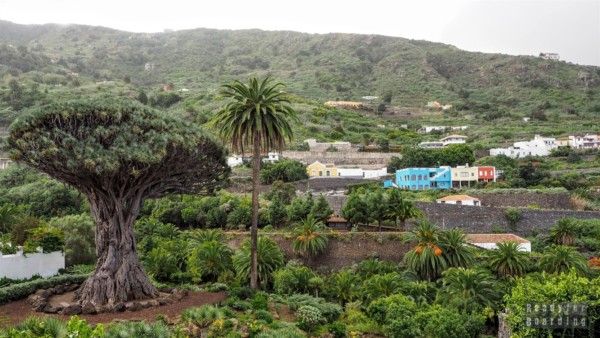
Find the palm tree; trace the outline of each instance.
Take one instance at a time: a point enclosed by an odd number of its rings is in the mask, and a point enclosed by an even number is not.
[[[215,281],[220,274],[231,269],[232,267],[232,250],[223,242],[216,240],[208,240],[195,247],[188,256],[187,264],[190,271],[194,278],[200,281],[205,280]]]
[[[497,244],[497,249],[489,251],[487,255],[488,257],[488,262],[492,270],[500,277],[513,277],[523,275],[526,271],[529,264],[529,257],[527,253],[519,250],[519,244],[512,241],[500,243]]]
[[[335,298],[340,301],[343,305],[357,298],[359,291],[360,279],[358,275],[352,271],[348,269],[344,269],[332,275],[329,279],[328,286],[326,287],[329,291],[331,297]]]
[[[550,234],[552,239],[556,244],[569,246],[574,244],[576,236],[578,232],[579,227],[575,220],[571,218],[563,218],[558,221],[550,230]]]
[[[258,240],[257,250],[258,276],[257,286],[263,286],[267,287],[272,278],[273,272],[284,265],[284,257],[282,252],[277,243],[267,237],[261,237]],[[235,254],[232,259],[234,268],[238,277],[244,280],[248,280],[251,276],[251,243],[247,240],[242,243],[240,248]]]
[[[404,198],[401,193],[398,189],[391,189],[388,194],[387,204],[388,208],[388,213],[389,217],[393,219],[396,226],[400,220],[401,229],[405,229],[406,221],[410,219],[421,217],[422,213],[420,209],[416,208],[412,202]]]
[[[572,269],[576,270],[577,273],[583,275],[587,274],[588,270],[588,266],[585,257],[578,252],[572,247],[559,245],[555,245],[545,251],[540,259],[539,264],[541,270],[550,273],[562,273],[567,272]]]
[[[321,221],[318,221],[311,213],[307,218],[300,223],[293,231],[294,238],[292,245],[293,250],[304,255],[314,256],[325,250],[327,246],[328,239],[322,232],[324,225]]]
[[[490,273],[482,269],[466,269],[461,267],[459,268],[450,268],[443,273],[443,285],[438,296],[442,302],[451,303],[455,305],[461,310],[466,311],[468,310],[475,311],[479,308],[488,306],[492,307],[499,298],[494,278]]]
[[[408,268],[416,273],[422,279],[432,281],[439,277],[444,269],[447,267],[447,263],[443,256],[443,251],[439,244],[439,229],[433,224],[424,221],[419,223],[407,236],[407,241],[413,241],[417,243],[413,250],[409,251],[404,257],[405,262]]]
[[[282,150],[288,140],[292,139],[292,130],[288,120],[295,118],[295,111],[291,108],[289,100],[285,93],[278,89],[284,84],[274,82],[267,77],[261,80],[254,78],[250,79],[248,83],[237,81],[223,86],[222,95],[232,100],[212,119],[212,124],[217,127],[221,138],[229,142],[233,151],[243,153],[248,147],[252,146],[253,168],[252,174],[253,186],[252,197],[251,260],[250,285],[252,289],[258,289],[257,234],[258,225],[259,183],[259,176],[261,160],[261,154],[273,149]]]
[[[440,246],[443,251],[443,256],[447,263],[448,267],[468,267],[474,262],[474,252],[471,246],[467,243],[465,235],[460,229],[452,229],[450,230],[441,232],[439,240]]]

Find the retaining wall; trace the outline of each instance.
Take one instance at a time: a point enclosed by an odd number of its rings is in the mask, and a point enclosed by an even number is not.
[[[458,227],[467,233],[482,233],[509,232],[524,236],[528,236],[547,231],[559,220],[563,218],[570,217],[580,219],[600,219],[600,212],[586,211],[562,210],[548,210],[521,208],[522,218],[514,228],[510,226],[505,217],[505,208],[478,206],[480,207],[442,204],[421,202],[417,202],[416,206],[424,212],[426,218],[441,227],[450,228]]]
[[[281,154],[283,158],[293,159],[308,164],[318,161],[322,163],[328,163],[332,162],[338,165],[381,165],[386,166],[392,157],[400,157],[401,155],[397,153],[386,153],[364,152],[344,152],[340,151],[336,152],[324,152],[302,151],[285,151]]]
[[[505,215],[506,207],[467,206],[461,205],[442,204],[427,202],[415,202],[416,206],[423,211],[425,218],[441,227],[450,228],[460,228],[466,233],[488,233],[503,232],[514,233],[524,237],[547,231],[560,219],[570,217],[578,219],[600,219],[600,211],[554,210],[521,208],[522,218],[513,229],[507,221]],[[347,198],[346,194],[345,195],[325,196],[334,212],[339,213]]]
[[[35,275],[39,275],[43,277],[48,277],[56,275],[59,269],[65,269],[65,260],[64,253],[60,251],[49,253],[35,253],[23,254],[21,250],[15,254],[9,255],[0,255],[0,278],[4,277],[12,279],[25,279],[33,277]]]
[[[470,195],[479,198],[483,206],[500,207],[526,207],[531,206],[546,209],[552,209],[573,210],[574,206],[568,192],[557,192],[553,193],[539,192],[500,193],[476,193],[466,192]]]
[[[411,247],[411,243],[405,243],[402,239],[402,233],[382,233],[382,234],[370,232],[346,232],[342,233],[335,233],[327,235],[329,239],[326,251],[313,259],[299,256],[294,253],[291,246],[292,238],[290,234],[269,233],[264,235],[269,237],[275,241],[279,245],[287,259],[298,259],[308,266],[323,271],[331,271],[338,270],[346,266],[350,266],[368,258],[377,257],[381,259],[399,262],[402,260],[404,255]],[[227,243],[234,251],[238,249],[242,241],[250,236],[248,233],[237,233],[227,232]]]

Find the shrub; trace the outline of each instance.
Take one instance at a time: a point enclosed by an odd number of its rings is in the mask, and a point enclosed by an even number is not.
[[[274,289],[276,293],[283,294],[306,293],[310,290],[309,280],[317,275],[308,267],[289,264],[287,266],[274,272]]]
[[[318,326],[324,322],[324,318],[320,310],[313,306],[305,305],[300,307],[296,313],[297,320],[300,328],[306,331],[311,332]]]
[[[65,262],[67,266],[82,264],[90,264],[95,263],[96,259],[95,244],[95,234],[94,236],[95,227],[94,223],[90,216],[86,214],[70,215],[58,218],[51,219],[48,224],[61,229],[64,233],[65,249]]]
[[[169,281],[172,279],[172,275],[178,271],[177,258],[171,254],[172,253],[163,247],[158,247],[151,250],[148,254],[145,260],[146,262],[146,269],[149,274],[159,281]]]
[[[394,319],[398,318],[411,317],[418,309],[414,301],[403,295],[399,294],[395,294],[384,298],[380,298],[375,300],[370,303],[367,309],[367,313],[370,318],[381,324],[390,324]]]
[[[514,229],[522,218],[522,212],[520,209],[512,207],[508,207],[504,212],[505,219],[506,219],[510,226]]]
[[[100,338],[105,336],[105,329],[104,325],[100,324],[93,326],[87,323],[87,321],[78,317],[79,316],[74,316],[69,319],[66,326],[68,333],[68,337],[87,338]]]
[[[335,338],[344,338],[348,335],[346,335],[347,329],[346,324],[340,321],[336,321],[328,325],[327,328],[328,332]]]
[[[273,317],[269,311],[260,309],[255,311],[255,317],[257,320],[261,320],[269,324],[271,324],[273,321]]]
[[[277,244],[272,240],[266,237],[259,237],[258,242],[257,253],[259,282],[262,287],[266,287],[270,283],[273,272],[283,265],[284,259],[283,254]],[[237,276],[244,280],[249,280],[250,268],[250,241],[246,239],[238,251],[233,257],[233,263]]]
[[[276,181],[291,182],[308,178],[305,165],[298,161],[287,159],[283,159],[273,163],[263,165],[260,172],[260,179],[263,184],[270,184]]]
[[[341,314],[343,309],[340,305],[334,303],[326,302],[323,298],[315,297],[305,294],[296,294],[288,297],[287,302],[290,309],[296,311],[301,307],[306,305],[308,306],[312,306],[320,310],[321,313],[325,319],[326,322],[332,322],[338,319]]]
[[[58,251],[62,251],[64,247],[64,236],[63,232],[59,229],[55,227],[47,226],[41,226],[30,231],[30,234],[24,245],[25,248],[31,248],[33,252],[37,247],[41,247],[44,253],[46,253]]]
[[[268,310],[268,301],[269,297],[267,293],[261,292],[256,292],[253,297],[251,301],[251,305],[254,310]]]
[[[313,215],[309,215],[306,219],[301,222],[294,230],[294,239],[292,243],[292,247],[294,251],[303,255],[314,256],[318,255],[326,249],[328,241],[328,238],[321,232],[324,226],[322,222],[315,219]]]
[[[194,248],[188,257],[187,264],[190,272],[194,278],[198,281],[204,280],[213,281],[217,279],[221,273],[232,269],[232,251],[227,245],[219,241],[211,240],[202,243]]]
[[[8,332],[8,337],[63,337],[67,335],[67,329],[63,322],[56,318],[42,317],[28,317],[13,329]]]
[[[135,337],[156,338],[169,338],[174,336],[169,328],[166,324],[159,322],[149,323],[132,321],[130,322],[125,322],[112,324],[107,327],[104,337],[107,338],[131,338]]]
[[[42,279],[38,279],[22,283],[11,285],[7,287],[0,288],[0,304],[1,304],[27,297],[39,289],[44,289],[67,283],[82,283],[88,276],[86,273],[81,275],[63,275]]]
[[[188,322],[200,327],[208,327],[214,320],[226,318],[225,317],[223,310],[219,308],[212,305],[202,305],[204,306],[188,309],[187,309],[182,313],[181,320],[184,322]]]

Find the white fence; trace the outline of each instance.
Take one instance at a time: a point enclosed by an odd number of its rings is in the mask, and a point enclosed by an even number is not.
[[[63,269],[65,266],[65,260],[64,253],[60,251],[49,253],[30,253],[24,255],[22,251],[20,251],[15,254],[7,255],[2,255],[0,252],[0,278],[4,277],[14,279],[25,279],[33,277],[35,275],[39,275],[43,277],[48,277],[56,275],[59,269]]]

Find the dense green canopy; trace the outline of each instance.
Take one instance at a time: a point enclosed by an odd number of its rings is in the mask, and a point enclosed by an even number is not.
[[[85,192],[93,187],[108,191],[135,191],[149,197],[155,197],[172,192],[196,192],[214,189],[224,181],[228,172],[224,152],[221,147],[197,127],[144,106],[123,100],[101,100],[97,99],[60,102],[37,109],[13,122],[8,142],[12,158],[30,165]]]

